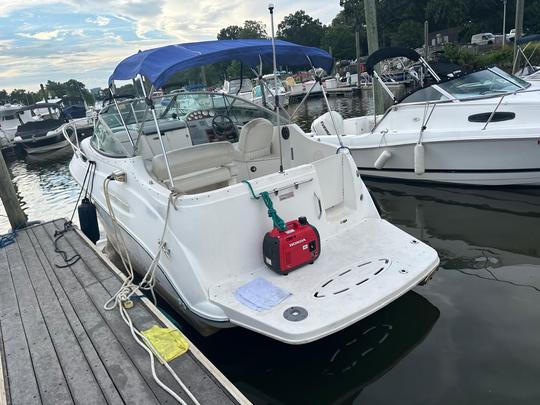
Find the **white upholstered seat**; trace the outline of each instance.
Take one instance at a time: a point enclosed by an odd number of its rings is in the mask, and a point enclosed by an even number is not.
[[[244,125],[241,130],[237,147],[238,151],[237,156],[237,160],[244,161],[248,161],[261,158],[271,154],[271,147],[273,135],[273,124],[265,118],[255,118]]]
[[[233,162],[234,147],[228,142],[218,142],[206,144],[198,145],[191,147],[174,150],[167,153],[167,155],[175,187],[178,190],[187,193],[196,190],[206,189],[214,186],[230,184],[234,179],[236,174]],[[157,178],[167,184],[169,183],[168,175],[164,157],[160,154],[153,157],[152,162],[152,171]]]

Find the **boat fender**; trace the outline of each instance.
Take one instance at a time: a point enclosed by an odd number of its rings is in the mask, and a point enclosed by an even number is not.
[[[421,175],[425,173],[425,152],[423,144],[419,143],[415,146],[414,151],[414,171],[417,175]]]
[[[81,229],[85,236],[95,244],[99,239],[99,230],[96,212],[96,206],[86,197],[82,199],[81,203],[78,208],[79,221]]]
[[[390,151],[386,150],[384,150],[376,160],[374,164],[374,167],[379,170],[383,168],[387,161],[391,158],[392,154]]]

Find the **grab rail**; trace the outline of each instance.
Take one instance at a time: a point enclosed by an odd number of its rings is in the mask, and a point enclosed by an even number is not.
[[[65,124],[61,127],[62,133],[64,137],[70,145],[74,153],[78,158],[83,157],[84,159],[88,159],[84,152],[80,149],[79,139],[76,124],[78,122],[88,121],[88,117],[78,119],[74,120]],[[71,138],[72,136],[66,131],[70,128],[72,129],[76,144],[74,144]]]

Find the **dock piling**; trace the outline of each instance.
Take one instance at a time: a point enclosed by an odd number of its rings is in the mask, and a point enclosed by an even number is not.
[[[12,229],[18,229],[24,227],[27,222],[27,218],[20,205],[14,186],[12,182],[10,173],[3,156],[0,151],[0,195],[6,214],[8,217]]]

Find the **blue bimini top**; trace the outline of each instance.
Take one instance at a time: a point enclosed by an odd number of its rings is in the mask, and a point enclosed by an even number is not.
[[[254,68],[261,64],[272,65],[272,40],[260,39],[244,39],[242,40],[219,40],[172,45],[141,51],[124,59],[115,69],[109,79],[109,85],[118,80],[130,80],[140,74],[150,81],[155,88],[160,88],[174,74],[189,68],[211,64],[224,61],[237,60]],[[303,46],[276,39],[275,43],[277,64],[284,66],[305,66],[322,68],[329,73],[333,64],[333,59],[328,52],[318,48]]]

